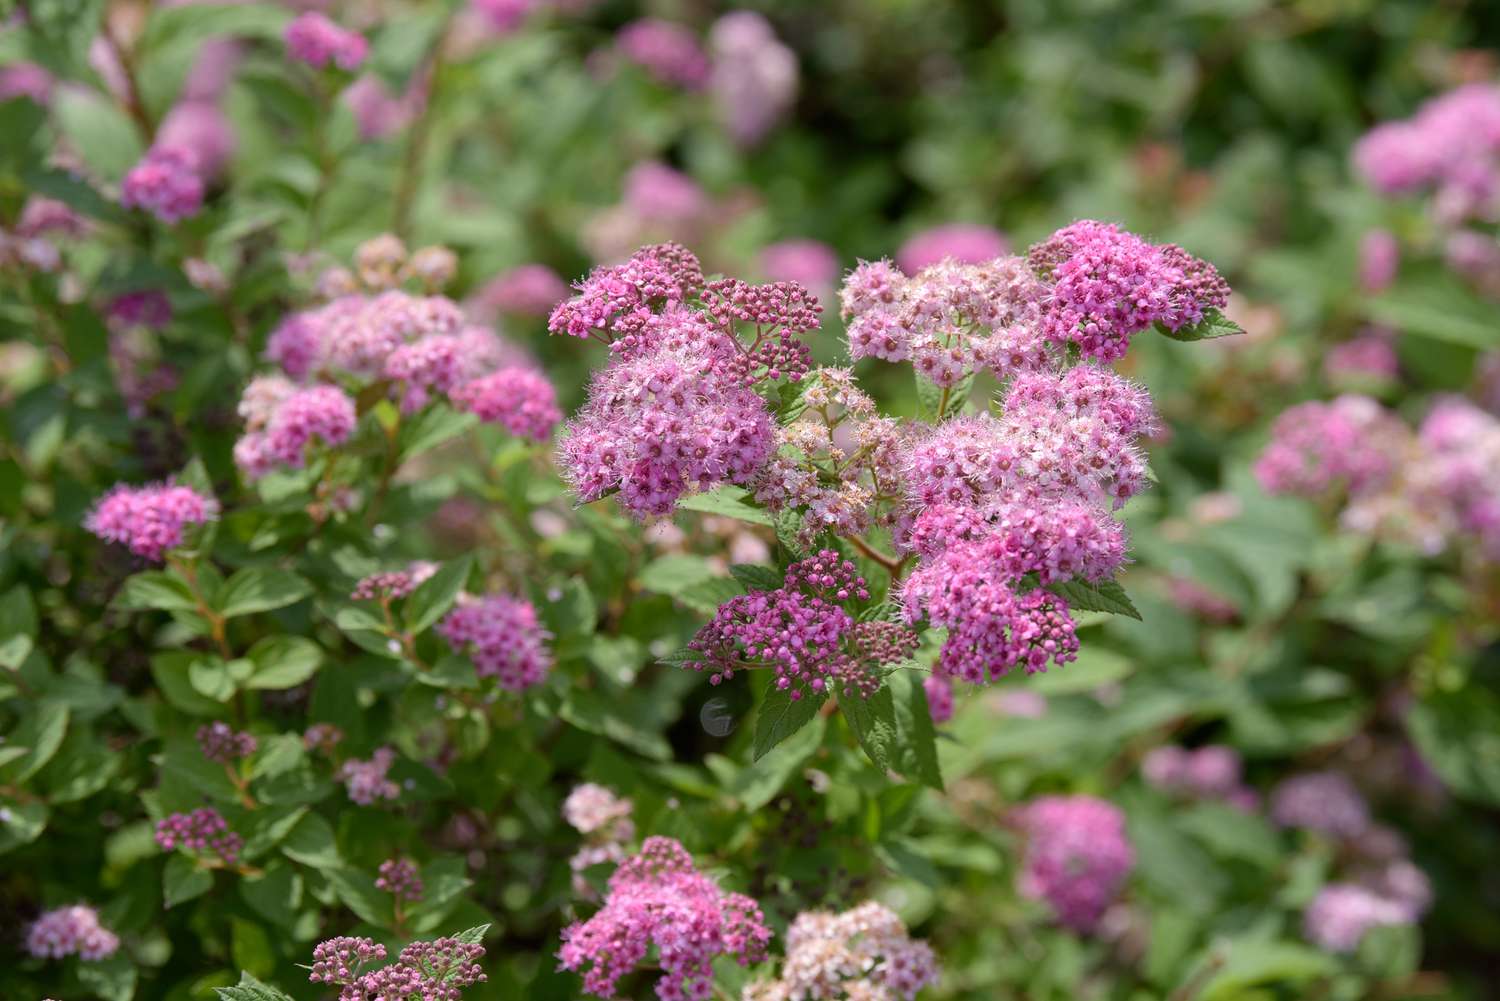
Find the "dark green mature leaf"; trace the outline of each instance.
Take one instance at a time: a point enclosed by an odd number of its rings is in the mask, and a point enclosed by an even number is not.
[[[758,712],[753,745],[753,760],[758,761],[780,743],[800,730],[816,717],[827,697],[826,693],[808,693],[795,700],[790,697],[789,691],[777,688],[772,684]]]
[[[330,868],[323,871],[341,901],[362,920],[386,929],[393,923],[394,915],[391,896],[376,888],[374,879],[366,873],[350,868]]]
[[[675,597],[694,585],[718,576],[713,567],[704,557],[682,553],[669,553],[653,560],[642,569],[638,577],[640,585],[648,590]]]
[[[758,564],[734,564],[729,568],[731,575],[749,590],[774,590],[782,586],[784,575],[774,568]]]
[[[279,847],[282,854],[293,861],[320,871],[339,868],[343,864],[332,827],[320,814],[310,812],[305,814],[282,840]]]
[[[313,592],[308,582],[291,572],[274,568],[252,567],[237,571],[221,587],[216,599],[217,610],[227,618],[271,610],[293,604]]]
[[[163,903],[168,909],[202,895],[212,889],[213,879],[211,872],[198,867],[195,861],[183,854],[172,854],[167,860],[163,873]]]
[[[1476,685],[1457,692],[1431,692],[1424,695],[1407,714],[1406,725],[1423,758],[1456,794],[1492,805],[1500,804],[1500,699]]]
[[[425,410],[413,422],[401,430],[400,458],[404,461],[425,452],[470,430],[478,425],[478,418],[472,413],[454,410],[443,405]]]
[[[921,677],[915,671],[897,670],[887,677],[886,684],[892,695],[894,714],[898,729],[898,746],[892,749],[893,764],[897,771],[941,791],[943,783],[937,756],[936,733]]]
[[[1157,323],[1157,331],[1172,339],[1185,342],[1193,342],[1237,335],[1245,333],[1244,329],[1215,309],[1208,309],[1199,323],[1181,327],[1176,330],[1172,330],[1161,324]]]
[[[1198,997],[1205,1001],[1224,1001],[1247,996],[1247,989],[1262,984],[1298,984],[1329,974],[1336,968],[1335,960],[1326,954],[1306,946],[1286,941],[1270,941],[1242,938],[1221,943],[1214,949],[1223,959],[1223,965],[1203,984]]]
[[[1096,585],[1077,579],[1047,585],[1047,589],[1067,600],[1071,610],[1094,611],[1122,615],[1140,620],[1143,618],[1122,587],[1115,580],[1105,580]]]
[[[918,373],[915,378],[919,407],[919,416],[925,421],[936,424],[961,412],[969,399],[976,374],[970,371],[951,387],[944,389]]]
[[[138,976],[137,968],[125,950],[120,950],[103,960],[80,962],[77,967],[79,982],[104,1001],[131,1001],[135,993]]]
[[[195,611],[199,606],[186,581],[172,571],[146,571],[127,578],[116,595],[114,603],[119,608],[127,610]]]
[[[857,692],[851,694],[840,689],[837,694],[838,703],[845,719],[869,759],[883,771],[894,770],[893,753],[900,736],[891,689],[883,685],[875,694],[866,699]]]
[[[1493,305],[1479,299],[1459,281],[1451,276],[1441,275],[1402,282],[1366,301],[1365,307],[1371,319],[1394,327],[1402,332],[1473,348],[1488,349],[1500,346],[1500,324],[1496,321]]]
[[[472,556],[466,555],[447,562],[430,578],[417,587],[404,601],[403,618],[406,630],[413,635],[421,633],[430,627],[447,613],[466,584],[472,568]]]
[[[262,638],[247,652],[248,659],[255,665],[254,672],[243,687],[254,690],[282,690],[300,685],[315,674],[324,657],[323,652],[316,642],[302,637],[279,635]]]
[[[826,729],[826,721],[815,713],[809,725],[801,727],[793,737],[781,743],[765,756],[757,756],[756,761],[738,773],[729,791],[739,799],[743,808],[749,811],[759,810],[772,800],[785,784],[820,746]]]
[[[264,983],[247,972],[242,972],[240,981],[236,986],[215,988],[216,992],[221,1001],[295,1001],[290,996],[276,988]]]
[[[22,783],[38,772],[54,757],[61,746],[68,729],[70,710],[66,704],[50,700],[44,700],[34,704],[23,717],[19,726],[6,736],[6,745],[25,749],[26,753],[0,766],[0,783],[11,785]]]
[[[452,937],[461,942],[468,944],[480,944],[491,925],[487,923],[481,925],[469,928],[455,934]]]
[[[679,509],[721,516],[745,522],[769,527],[773,524],[771,514],[747,502],[748,492],[742,488],[733,486],[722,486],[710,491],[691,494],[681,499],[677,505]]]

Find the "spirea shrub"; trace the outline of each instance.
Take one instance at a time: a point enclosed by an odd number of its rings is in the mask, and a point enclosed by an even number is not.
[[[1487,997],[1496,684],[1500,367],[1486,300],[1496,298],[1494,86],[1471,82],[1426,108],[1400,105],[1412,77],[1429,72],[1398,9],[1374,20],[1355,44],[1411,69],[1378,89],[1314,71],[1328,27],[1291,18],[1275,38],[1249,13],[1016,8],[997,32],[944,6],[594,4],[591,0],[460,0],[443,4],[29,4],[0,24],[0,881],[11,933],[0,944],[0,998],[486,1001],[583,997],[804,1000]],[[1102,102],[1063,100],[1055,69],[1087,65]],[[1207,52],[1185,92],[1182,52]]]

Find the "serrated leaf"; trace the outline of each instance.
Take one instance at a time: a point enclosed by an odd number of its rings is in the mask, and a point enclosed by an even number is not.
[[[884,686],[867,698],[858,693],[839,690],[837,696],[841,712],[868,758],[883,772],[893,770],[892,751],[900,737],[892,693],[889,687]]]
[[[271,610],[293,604],[313,592],[308,582],[291,572],[274,568],[252,567],[237,571],[222,586],[216,600],[219,612],[227,618]]]
[[[764,756],[758,755],[753,763],[739,772],[728,790],[740,800],[744,809],[751,812],[759,810],[772,800],[786,783],[821,745],[826,728],[826,721],[814,711],[808,724],[800,727],[790,738],[780,743]]]
[[[1173,330],[1158,322],[1157,331],[1172,339],[1185,342],[1193,342],[1237,335],[1245,333],[1244,329],[1223,315],[1219,310],[1211,308],[1205,311],[1203,318],[1196,324],[1186,325]]]
[[[731,575],[749,590],[769,591],[780,588],[783,583],[783,574],[774,568],[759,564],[734,564],[729,569]]]
[[[677,505],[679,509],[714,515],[768,527],[772,525],[772,517],[768,512],[747,502],[748,492],[742,488],[733,486],[722,486],[710,491],[691,494],[680,499]]]
[[[937,754],[935,729],[923,684],[915,672],[897,670],[886,679],[886,687],[891,692],[894,714],[898,730],[897,745],[890,750],[896,771],[941,791],[943,784]]]
[[[480,944],[491,925],[488,923],[466,929],[452,936],[455,939],[466,944]]]
[[[1139,620],[1143,618],[1119,583],[1111,579],[1107,579],[1095,585],[1079,579],[1073,579],[1048,585],[1046,589],[1065,599],[1072,610],[1103,612],[1127,616]]]
[[[403,607],[403,619],[407,632],[413,635],[419,634],[430,627],[447,613],[454,603],[467,581],[472,567],[472,556],[466,555],[447,562],[430,578],[417,587],[405,600]]]
[[[777,688],[773,685],[768,689],[766,697],[759,709],[754,737],[752,760],[759,760],[780,743],[800,730],[816,717],[827,697],[826,693],[804,693],[801,698],[793,700],[790,696],[789,691]]]
[[[691,667],[696,669],[707,661],[701,652],[687,647],[682,647],[658,658],[658,662],[664,665],[682,667]]]
[[[215,988],[217,995],[223,1001],[295,1001],[291,997],[278,989],[262,982],[247,972],[242,972],[240,982],[236,986]]]

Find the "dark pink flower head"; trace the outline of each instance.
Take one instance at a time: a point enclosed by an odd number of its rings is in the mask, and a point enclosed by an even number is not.
[[[148,289],[119,294],[110,301],[107,308],[107,317],[111,322],[124,326],[142,326],[160,330],[172,321],[172,309],[170,301],[162,291],[155,289]]]
[[[214,857],[225,865],[235,865],[243,845],[243,839],[230,829],[224,818],[214,809],[205,807],[186,813],[174,813],[158,823],[154,838],[162,850],[170,852],[179,848],[198,855]]]
[[[359,805],[370,805],[381,800],[395,800],[400,794],[400,787],[386,776],[397,759],[394,750],[388,747],[381,747],[376,749],[368,760],[350,758],[343,763],[337,777],[345,783],[347,793],[351,801]]]
[[[292,58],[321,69],[332,64],[346,71],[355,70],[368,55],[368,41],[360,34],[342,27],[321,13],[310,11],[300,15],[287,26],[284,37],[288,53]]]
[[[405,94],[393,95],[378,75],[371,73],[359,77],[341,94],[341,99],[354,114],[361,138],[368,140],[385,138],[403,129],[411,122],[425,101],[425,95],[421,83],[415,83]]]
[[[196,739],[205,758],[216,763],[227,764],[254,754],[258,747],[258,741],[254,735],[247,732],[236,731],[222,720],[200,726],[196,734]]]
[[[645,161],[634,166],[625,177],[623,202],[632,211],[651,222],[679,222],[688,221],[703,215],[709,201],[701,186],[687,174],[658,161]]]
[[[617,50],[627,59],[645,69],[649,74],[662,83],[691,90],[701,89],[710,79],[711,65],[695,37],[685,27],[655,18],[643,18],[621,27],[615,39]]]
[[[560,968],[584,974],[584,990],[601,998],[614,998],[619,978],[635,970],[654,945],[662,974],[655,992],[664,1001],[708,998],[711,989],[713,960],[720,956],[732,957],[743,965],[763,961],[772,935],[756,902],[745,896],[725,892],[696,869],[693,860],[680,843],[667,837],[648,837],[639,854],[626,859],[611,877],[605,905],[590,919],[564,928],[559,956]]]
[[[303,389],[296,389],[275,404],[264,429],[250,431],[235,444],[234,454],[236,462],[248,478],[257,479],[277,467],[300,469],[306,465],[308,449],[317,444],[334,448],[348,439],[358,421],[354,403],[341,389],[331,385],[316,385]]]
[[[1173,245],[1154,245],[1113,225],[1086,220],[1057,231],[1046,241],[1031,248],[1028,256],[1036,273],[1053,284],[1043,315],[1043,332],[1051,341],[1076,343],[1084,355],[1107,363],[1124,356],[1131,336],[1159,323],[1172,331],[1201,320],[1209,308],[1222,308],[1228,302],[1229,288],[1212,265]]]
[[[177,148],[154,148],[126,174],[121,186],[120,202],[123,206],[147,211],[163,222],[171,224],[194,215],[201,209],[204,195],[204,185],[191,154]]]
[[[769,22],[759,12],[736,10],[725,14],[714,23],[710,33],[712,53],[712,90],[720,118],[736,143],[743,147],[753,146],[766,136],[791,107],[798,91],[799,71],[795,53],[778,40]]]
[[[577,337],[610,336],[637,331],[652,313],[683,301],[702,290],[704,282],[698,259],[689,251],[678,244],[669,243],[640,248],[625,264],[597,268],[575,286],[578,294],[556,306],[549,319],[549,331]]]
[[[942,225],[925,230],[909,238],[897,252],[896,260],[902,271],[909,275],[914,275],[931,265],[950,259],[961,264],[981,264],[1009,254],[1009,243],[999,231],[987,225],[964,223]]]
[[[528,366],[510,366],[468,382],[456,388],[450,395],[455,407],[475,413],[482,421],[499,425],[515,436],[537,441],[545,441],[562,418],[553,386],[542,373]]]
[[[1439,219],[1452,224],[1468,218],[1493,219],[1500,206],[1500,87],[1486,83],[1467,84],[1425,103],[1411,119],[1383,123],[1366,134],[1353,149],[1354,166],[1372,187],[1386,195],[1400,195],[1431,188],[1434,194],[1433,210]]]
[[[142,487],[116,486],[98,503],[85,520],[84,527],[99,538],[124,545],[134,554],[154,562],[163,562],[166,552],[183,544],[187,526],[206,523],[217,518],[220,509],[217,501],[185,486],[163,483]]]
[[[1059,922],[1085,935],[1093,930],[1118,893],[1136,858],[1127,835],[1124,814],[1110,802],[1088,796],[1047,796],[1031,802],[1022,810],[1021,821],[1027,836],[1026,856],[1018,885],[1023,895],[1049,902]]]
[[[84,905],[78,904],[59,908],[44,913],[27,928],[25,943],[27,951],[34,957],[57,959],[76,954],[85,961],[97,961],[113,955],[118,949],[120,942],[117,936],[101,924],[96,910]]]
[[[404,598],[436,573],[439,565],[426,561],[414,561],[402,570],[372,574],[361,579],[350,595],[351,600],[384,600]]]
[[[439,625],[438,630],[456,653],[470,655],[479,677],[496,679],[500,686],[510,691],[518,692],[542,682],[552,667],[552,656],[547,642],[550,637],[539,621],[534,607],[530,602],[505,594],[498,593],[479,597],[461,595],[458,603]]]
[[[424,887],[416,864],[408,859],[389,859],[380,864],[375,885],[377,889],[392,894],[398,901],[411,902],[420,901],[424,894]]]

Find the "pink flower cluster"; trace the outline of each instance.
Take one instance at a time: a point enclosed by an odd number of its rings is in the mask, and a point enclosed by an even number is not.
[[[317,68],[335,65],[344,71],[351,71],[359,67],[369,53],[368,41],[358,33],[342,27],[323,14],[315,11],[309,11],[300,15],[287,26],[284,37],[288,55],[292,58]]]
[[[359,805],[370,805],[380,800],[395,800],[400,794],[400,787],[387,776],[396,759],[395,751],[389,747],[377,748],[368,760],[350,759],[344,762],[339,770],[338,779],[344,782],[347,794],[351,801]]]
[[[743,965],[763,961],[772,935],[756,902],[743,895],[725,892],[700,872],[682,844],[667,837],[650,837],[638,854],[624,861],[610,878],[608,895],[602,908],[588,920],[564,928],[559,956],[561,969],[584,973],[584,990],[605,999],[615,996],[618,980],[638,967],[654,945],[663,975],[656,983],[656,995],[664,1001],[707,1001],[712,991],[712,961],[719,956],[733,957]]]
[[[1175,245],[1156,245],[1110,224],[1082,220],[1053,234],[1049,239],[1031,248],[1027,256],[1035,269],[1052,284],[1042,318],[1042,332],[1054,343],[1075,343],[1085,356],[1109,363],[1124,356],[1132,336],[1158,323],[1172,332],[1201,321],[1210,310],[1224,307],[1228,301],[1229,287],[1213,266]]]
[[[481,945],[452,938],[441,938],[428,942],[415,942],[403,948],[394,964],[367,970],[371,964],[385,961],[387,954],[385,947],[370,939],[341,936],[318,944],[314,950],[309,982],[340,986],[339,1001],[458,1001],[464,988],[488,980],[478,963],[486,951]]]
[[[933,227],[913,235],[897,251],[896,262],[907,275],[914,276],[928,267],[950,259],[958,264],[979,265],[1004,257],[1010,252],[1009,242],[1001,232],[987,225],[970,223],[953,223]]]
[[[594,899],[594,891],[583,873],[597,865],[623,862],[627,854],[627,843],[635,837],[635,828],[631,816],[633,805],[630,800],[618,797],[611,790],[593,783],[584,783],[574,788],[564,802],[562,810],[565,821],[585,836],[586,841],[569,860],[575,894],[588,899]]]
[[[1369,829],[1371,822],[1368,806],[1364,798],[1345,775],[1338,772],[1324,771],[1306,773],[1285,779],[1272,791],[1270,807],[1272,819],[1281,826],[1300,828],[1344,839],[1357,838]]]
[[[611,344],[612,363],[594,377],[584,409],[569,423],[560,448],[561,463],[581,501],[588,502],[618,491],[621,504],[638,517],[668,513],[682,494],[724,483],[748,484],[769,457],[774,446],[774,426],[764,400],[751,387],[758,382],[800,378],[808,368],[808,348],[797,338],[817,326],[819,307],[802,287],[791,283],[754,286],[729,278],[704,285],[697,259],[682,247],[670,244],[644,248],[623,265],[599,268],[578,285],[579,294],[556,308],[548,324],[553,332],[601,339]],[[748,345],[737,334],[742,327],[754,332]]]
[[[1500,86],[1477,83],[1463,86],[1425,103],[1410,119],[1382,123],[1365,135],[1354,148],[1353,157],[1355,167],[1373,187],[1385,195],[1402,195],[1427,190],[1434,192],[1433,213],[1442,222],[1455,223],[1472,218],[1494,221],[1500,213]]]
[[[255,753],[258,747],[258,740],[252,733],[236,731],[222,720],[200,726],[196,734],[196,739],[204,758],[217,763],[228,764],[238,759],[245,758]]]
[[[149,212],[162,222],[173,224],[196,214],[202,207],[206,185],[191,156],[183,150],[170,147],[153,149],[125,175],[121,185],[120,201],[123,206]]]
[[[220,509],[217,501],[185,486],[163,483],[136,488],[122,484],[115,487],[101,499],[85,519],[84,527],[99,538],[124,545],[134,554],[150,561],[161,563],[168,551],[184,544],[186,528],[190,525],[201,525],[217,518]]]
[[[518,266],[494,278],[481,289],[474,298],[472,306],[490,316],[496,312],[532,316],[548,316],[557,305],[569,296],[570,290],[561,277],[550,267],[539,263],[530,263]]]
[[[424,888],[417,866],[409,859],[389,859],[380,864],[375,885],[377,889],[392,894],[398,901],[409,902],[420,901],[424,894]]]
[[[1255,475],[1269,493],[1318,496],[1337,491],[1348,498],[1340,520],[1354,531],[1391,535],[1434,553],[1459,538],[1473,541],[1473,550],[1486,562],[1500,561],[1500,419],[1463,398],[1451,396],[1438,399],[1414,434],[1398,416],[1367,397],[1346,394],[1328,402],[1310,402],[1293,407],[1278,417],[1272,429],[1272,438],[1255,465]]]
[[[185,813],[175,813],[158,822],[155,833],[155,839],[161,850],[170,852],[180,847],[189,852],[214,856],[225,865],[235,865],[244,843],[240,835],[230,830],[226,821],[215,809],[204,807]]]
[[[656,18],[642,18],[622,27],[615,38],[616,48],[626,59],[640,66],[661,83],[690,90],[700,89],[708,83],[711,73],[711,64],[694,36],[685,27]]]
[[[917,636],[900,625],[881,621],[857,622],[844,605],[870,599],[866,583],[857,573],[853,562],[828,549],[788,566],[782,586],[770,591],[755,590],[724,602],[688,645],[705,659],[684,665],[712,671],[711,683],[717,684],[748,664],[767,667],[774,671],[776,687],[796,701],[806,693],[825,695],[841,685],[846,693],[868,694],[879,686],[879,668],[907,659],[917,647]]]
[[[454,652],[471,656],[479,678],[495,678],[503,689],[518,692],[542,682],[552,667],[552,656],[547,644],[550,635],[540,625],[534,606],[529,602],[501,592],[480,597],[461,594],[456,605],[436,629],[448,642]]]
[[[373,574],[361,579],[351,593],[350,600],[387,600],[404,598],[436,573],[439,565],[426,561],[415,561],[402,570]]]
[[[1303,929],[1307,939],[1328,952],[1343,953],[1354,951],[1369,930],[1378,926],[1396,926],[1414,923],[1416,917],[1409,906],[1399,900],[1387,897],[1365,886],[1347,883],[1330,883],[1323,887],[1304,912]]]
[[[824,299],[823,289],[831,292],[839,273],[839,257],[834,248],[820,241],[808,239],[791,239],[767,245],[760,252],[760,269],[767,277],[776,282],[794,282],[819,293],[820,302]]]
[[[85,961],[102,960],[114,954],[119,949],[120,939],[101,924],[98,913],[93,908],[79,904],[54,909],[43,914],[27,928],[25,942],[26,950],[35,957],[57,959],[76,954]]]
[[[924,942],[911,939],[901,919],[885,905],[870,901],[838,914],[818,911],[802,912],[796,917],[786,935],[786,952],[778,979],[753,983],[746,988],[742,1001],[813,1001],[817,999],[859,998],[868,1001],[913,1001],[923,987],[938,983],[940,969],[932,949]]]
[[[1255,810],[1259,804],[1259,796],[1242,782],[1243,763],[1237,751],[1225,745],[1208,745],[1191,750],[1175,745],[1164,745],[1149,752],[1142,761],[1141,770],[1146,781],[1154,787],[1175,795],[1193,798],[1220,800],[1247,812]]]
[[[247,431],[235,446],[236,461],[247,477],[257,479],[276,468],[304,466],[309,446],[337,447],[350,437],[359,415],[346,388],[380,387],[400,402],[402,413],[415,413],[439,397],[517,435],[542,440],[561,418],[552,386],[513,348],[488,329],[467,323],[458,304],[441,295],[416,295],[395,287],[402,280],[417,281],[430,290],[450,279],[457,265],[453,253],[441,247],[423,248],[409,255],[399,240],[386,235],[367,242],[357,252],[360,289],[353,274],[338,268],[324,275],[320,286],[334,297],[324,305],[289,315],[270,336],[265,355],[285,373],[256,378],[246,389],[239,406]]]
[[[1106,801],[1085,795],[1041,797],[1024,807],[1020,819],[1027,836],[1027,849],[1018,887],[1025,896],[1048,901],[1060,923],[1080,933],[1090,933],[1118,893],[1135,860],[1134,851],[1126,833],[1124,813]]]
[[[795,100],[799,81],[798,64],[794,52],[778,40],[770,23],[760,13],[737,9],[720,17],[709,31],[712,56],[711,87],[719,116],[734,141],[742,147],[750,147],[761,141],[788,111]]]
[[[39,64],[25,61],[17,61],[0,68],[0,101],[7,101],[19,97],[26,97],[38,104],[45,105],[49,103],[55,82],[52,74]]]

